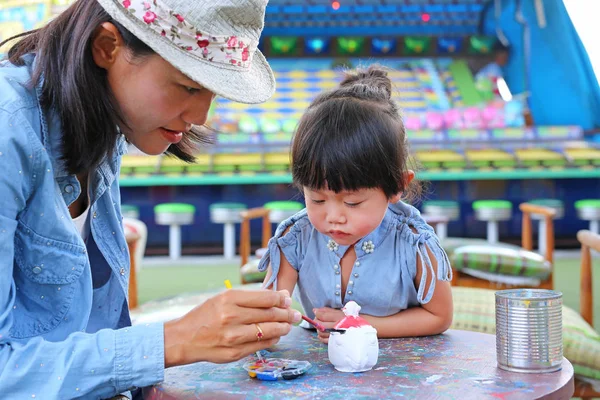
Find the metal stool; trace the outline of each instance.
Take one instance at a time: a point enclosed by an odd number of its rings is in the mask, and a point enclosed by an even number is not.
[[[193,223],[194,219],[195,208],[193,205],[181,203],[165,203],[154,206],[155,220],[158,225],[169,225],[169,255],[171,259],[178,259],[181,255],[181,225],[188,225]]]
[[[235,256],[236,250],[235,227],[235,223],[241,222],[240,212],[244,211],[248,208],[244,203],[223,202],[210,205],[210,216],[211,222],[223,224],[224,228],[223,242],[224,246],[224,257],[227,259],[231,259]]]
[[[564,217],[564,204],[561,200],[555,199],[536,199],[528,202],[528,203],[540,206],[543,206],[555,209],[556,213],[554,220],[561,219]],[[545,219],[542,215],[536,214],[531,214],[531,219],[539,221],[538,230],[538,252],[542,255],[546,253],[546,224]]]
[[[589,221],[589,230],[594,233],[600,234],[600,199],[586,199],[582,200],[576,201],[574,205],[578,215],[579,219]]]
[[[478,220],[487,222],[487,241],[490,243],[497,243],[499,239],[499,235],[498,222],[508,220],[512,217],[512,203],[504,200],[479,200],[474,202],[473,203],[473,208],[475,212],[476,218]]]
[[[137,206],[125,204],[121,204],[121,211],[123,218],[126,218],[139,219],[139,209]]]
[[[443,217],[448,219],[448,221],[454,221],[459,219],[460,213],[459,203],[454,201],[431,200],[433,201],[427,201],[423,203],[423,210],[424,214],[434,217]],[[447,222],[438,222],[435,228],[437,236],[441,239],[445,239],[447,236]]]

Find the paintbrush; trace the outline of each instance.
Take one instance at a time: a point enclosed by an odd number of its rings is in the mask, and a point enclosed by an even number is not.
[[[326,329],[323,325],[315,321],[304,315],[302,315],[302,319],[314,326],[316,329],[322,332],[333,333],[338,333],[343,334],[347,331],[343,329],[327,328]]]
[[[231,284],[230,280],[226,279],[224,282],[226,289],[230,289],[232,288],[232,284]],[[261,362],[265,362],[265,360],[260,351],[260,350],[256,352],[256,354],[258,358]]]

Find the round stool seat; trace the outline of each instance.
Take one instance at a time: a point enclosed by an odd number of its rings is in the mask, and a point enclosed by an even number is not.
[[[121,211],[122,215],[124,218],[128,218],[139,219],[139,209],[137,206],[124,204],[122,205],[121,206]]]
[[[576,201],[574,205],[577,212],[579,218],[583,220],[594,221],[600,220],[600,199],[585,199]]]
[[[450,220],[459,220],[460,210],[459,203],[454,201],[449,201],[435,200],[433,201],[427,201],[423,203],[423,213],[429,215],[434,216],[439,216],[446,217]]]
[[[479,200],[472,203],[475,211],[475,215],[478,220],[485,221],[498,221],[509,220],[512,215],[512,203],[504,200]]]
[[[194,220],[195,207],[193,205],[182,203],[163,203],[165,204],[160,204],[154,207],[155,216],[155,220],[158,225],[183,225],[192,224]]]
[[[270,210],[269,218],[272,223],[279,223],[287,219],[295,214],[304,208],[303,204],[299,202],[293,201],[273,201],[265,204],[263,207]]]
[[[240,212],[246,210],[247,206],[243,203],[227,202],[222,202],[220,203],[215,203],[211,204],[209,208],[210,212],[210,216],[211,222],[216,223],[236,223],[241,222]]]
[[[553,219],[562,219],[564,216],[564,204],[561,200],[555,199],[536,199],[528,202],[535,205],[542,206],[552,208],[557,212]],[[539,220],[543,218],[540,214],[531,214],[531,218],[535,220]]]

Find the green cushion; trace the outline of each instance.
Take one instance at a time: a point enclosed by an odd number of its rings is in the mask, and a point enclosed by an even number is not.
[[[160,204],[154,207],[154,212],[157,213],[194,213],[196,208],[192,205],[183,203],[163,203],[165,204]]]
[[[299,211],[305,207],[301,203],[293,201],[272,201],[264,204],[264,208],[271,210]]]
[[[478,209],[490,208],[493,209],[511,209],[512,207],[512,203],[508,201],[504,200],[480,200],[473,202],[473,209],[477,210]]]
[[[246,283],[252,283],[263,282],[266,275],[267,271],[261,272],[258,269],[258,265],[260,260],[257,258],[250,261],[243,266],[242,266],[240,271],[243,278]]]
[[[600,336],[575,310],[563,305],[563,354],[573,365],[576,375],[591,379],[600,380]],[[452,287],[454,312],[451,329],[474,331],[495,334],[495,290],[460,287]]]
[[[518,248],[517,249],[500,246],[476,245],[469,245],[455,248],[450,257],[451,265],[457,270],[461,270],[466,269],[487,272],[502,275],[533,277],[542,280],[547,279],[551,271],[551,264],[539,254]]]
[[[139,208],[137,206],[131,205],[123,204],[122,203],[121,208],[122,213],[131,212],[139,212]]]
[[[454,201],[434,200],[429,200],[431,201],[426,201],[423,203],[423,207],[430,206],[434,207],[447,208],[454,208],[459,207],[459,203]]]
[[[235,210],[239,209],[243,210],[247,208],[246,204],[241,203],[231,202],[221,202],[219,203],[214,203],[209,206],[210,211],[211,210],[218,209],[228,209]]]
[[[587,207],[594,208],[600,208],[600,199],[583,199],[585,200],[580,200],[575,202],[574,205],[576,209],[583,208],[589,208]]]
[[[560,200],[556,199],[535,199],[528,202],[531,204],[548,207],[555,208],[562,208],[564,203]]]

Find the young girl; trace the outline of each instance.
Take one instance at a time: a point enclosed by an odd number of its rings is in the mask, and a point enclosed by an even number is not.
[[[426,224],[416,209],[400,201],[414,177],[414,172],[407,169],[408,148],[402,121],[397,107],[391,99],[392,86],[386,72],[381,67],[372,66],[367,69],[348,74],[339,87],[317,96],[301,119],[292,143],[292,170],[294,183],[300,187],[306,200],[306,209],[279,225],[259,266],[260,271],[270,267],[263,286],[291,291],[297,286],[299,300],[308,316],[314,317],[329,328],[344,316],[340,309],[351,299],[362,307],[363,316],[377,329],[379,337],[395,337],[439,334],[448,328],[452,321],[451,272],[449,261],[431,227]],[[320,334],[325,342],[328,335]]]

